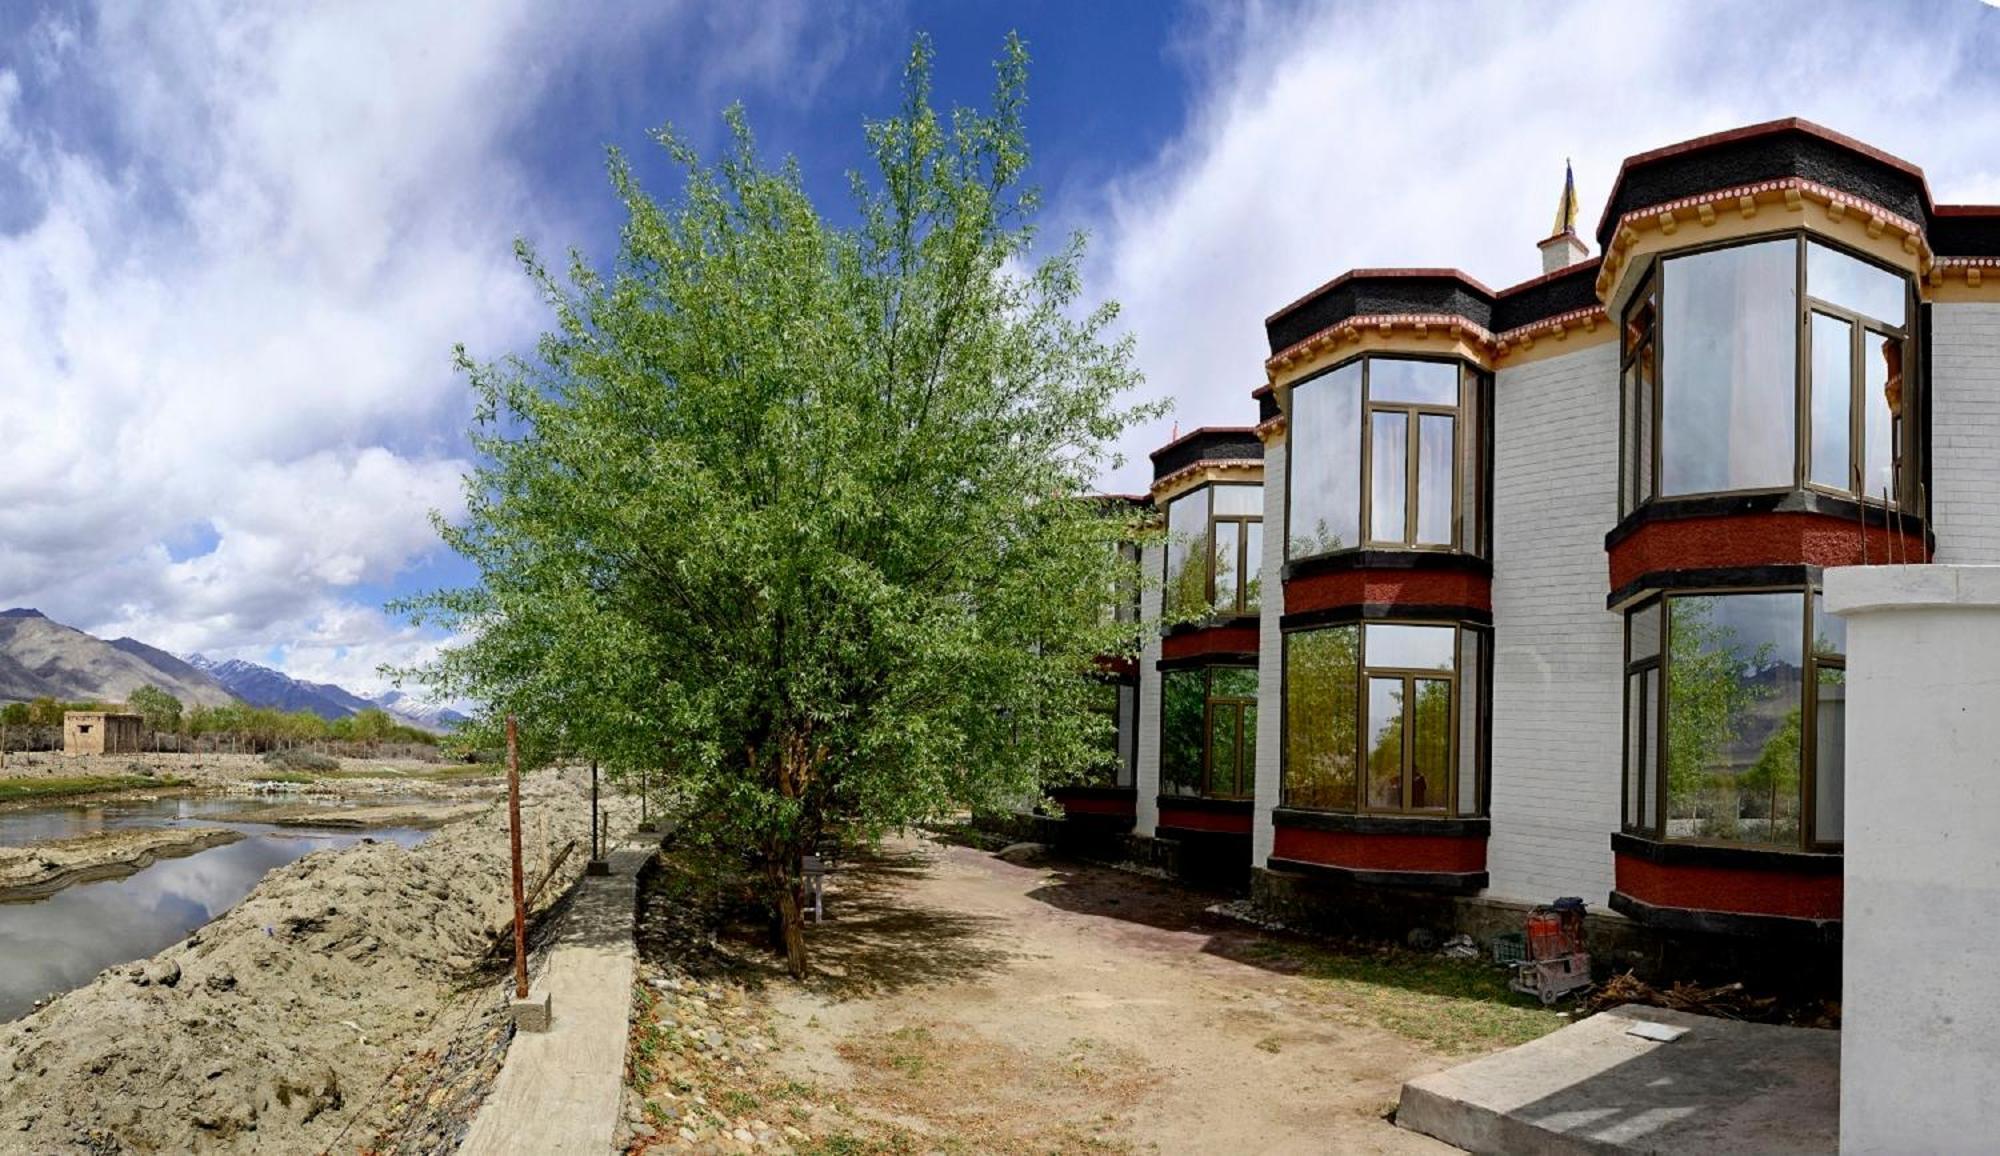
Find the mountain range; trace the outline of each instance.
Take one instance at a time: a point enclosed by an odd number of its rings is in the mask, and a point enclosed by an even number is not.
[[[224,706],[237,702],[289,712],[308,711],[332,721],[370,709],[382,709],[402,723],[435,732],[448,732],[466,719],[457,711],[424,703],[396,690],[368,699],[336,685],[296,680],[276,670],[240,660],[213,660],[199,654],[182,658],[129,637],[107,641],[52,620],[34,609],[0,610],[0,703],[50,697],[65,701],[123,702],[140,686],[155,686],[190,706]]]

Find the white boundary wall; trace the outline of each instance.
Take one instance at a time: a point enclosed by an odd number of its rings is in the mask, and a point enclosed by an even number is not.
[[[1840,1137],[1843,1153],[1991,1152],[2000,1127],[2000,890],[2000,566],[1933,566],[1830,568],[1825,575],[1826,606],[1848,620],[1848,687]]]

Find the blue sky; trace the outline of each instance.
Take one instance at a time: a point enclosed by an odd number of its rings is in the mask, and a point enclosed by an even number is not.
[[[1770,3],[1729,9],[1649,3],[1545,6],[1427,3],[760,0],[738,4],[372,1],[288,6],[207,0],[164,6],[63,1],[0,4],[0,605],[32,605],[94,632],[279,664],[299,676],[376,690],[378,664],[422,659],[444,640],[381,613],[384,599],[470,577],[436,542],[427,515],[457,511],[468,397],[449,365],[454,342],[488,357],[524,347],[548,320],[510,257],[517,235],[546,252],[610,253],[619,219],[602,171],[605,145],[625,148],[658,195],[675,184],[647,131],[670,122],[702,147],[717,143],[722,106],[742,100],[766,151],[796,155],[820,200],[838,217],[866,118],[893,110],[903,57],[919,29],[934,39],[941,100],[981,101],[1005,32],[1020,30],[1033,54],[1029,127],[1048,232],[1089,231],[1088,291],[1122,302],[1151,395],[1173,398],[1176,415],[1135,433],[1107,487],[1143,488],[1145,456],[1173,427],[1249,421],[1266,313],[1347,267],[1453,264],[1498,287],[1533,275],[1566,157],[1574,157],[1586,216],[1594,218],[1620,157],[1699,133],[1793,113],[1819,120],[1924,165],[1940,200],[2000,202],[2000,10],[1974,0],[1911,4]]]

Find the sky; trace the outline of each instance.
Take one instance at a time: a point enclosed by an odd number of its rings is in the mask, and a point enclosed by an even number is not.
[[[437,540],[430,517],[461,512],[471,395],[451,364],[455,343],[484,359],[528,348],[550,320],[512,255],[517,238],[547,255],[611,256],[621,218],[603,172],[606,147],[623,149],[656,195],[672,196],[673,176],[649,133],[669,124],[704,151],[720,143],[722,108],[741,101],[769,157],[795,156],[824,211],[839,220],[867,118],[893,112],[903,59],[915,34],[933,38],[941,102],[981,102],[1005,33],[1019,30],[1032,54],[1028,127],[1046,237],[1088,234],[1087,293],[1121,303],[1150,397],[1173,398],[1174,414],[1131,433],[1106,489],[1144,489],[1148,454],[1177,427],[1253,422],[1266,314],[1350,267],[1452,265],[1497,288],[1534,276],[1569,158],[1592,224],[1622,157],[1709,131],[1786,115],[1806,116],[1922,165],[1939,202],[2000,202],[2000,71],[2000,9],[1979,0],[1843,3],[1521,5],[1167,0],[784,0],[453,4],[418,0],[282,5],[191,0],[170,6],[33,0],[0,5],[0,606],[30,606],[104,637],[130,635],[177,652],[244,658],[367,693],[386,686],[379,667],[419,662],[450,640],[383,611],[385,600],[473,578]]]

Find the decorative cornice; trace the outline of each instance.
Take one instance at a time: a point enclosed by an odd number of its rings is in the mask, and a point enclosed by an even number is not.
[[[1264,463],[1257,459],[1208,459],[1195,462],[1155,481],[1150,492],[1155,504],[1163,504],[1173,497],[1204,483],[1217,481],[1242,483],[1255,482],[1261,483]],[[1255,474],[1244,478],[1242,474]]]
[[[1391,352],[1399,348],[1415,351],[1432,342],[1454,346],[1483,368],[1489,368],[1497,346],[1495,334],[1458,315],[1434,313],[1405,313],[1356,316],[1321,330],[1266,359],[1267,380],[1274,386],[1286,386],[1327,361],[1365,352]]]
[[[1886,258],[1885,249],[1901,246],[1902,262],[1921,274],[1930,272],[1936,259],[1920,224],[1868,200],[1806,178],[1786,177],[1727,187],[1628,211],[1618,219],[1594,283],[1599,300],[1608,306],[1615,305],[1632,259],[1675,246],[1671,243],[1645,244],[1650,233],[1655,239],[1673,236],[1683,223],[1712,228],[1732,215],[1746,222],[1768,207],[1803,215],[1808,201],[1823,207],[1824,222],[1801,218],[1808,228],[1831,234],[1857,234],[1850,239]],[[1735,227],[1722,235],[1783,231],[1784,224],[1765,230]]]
[[[1277,416],[1259,424],[1256,428],[1257,436],[1268,445],[1272,442],[1283,437],[1288,426],[1288,419],[1282,413]]]

